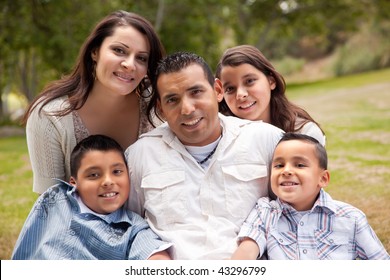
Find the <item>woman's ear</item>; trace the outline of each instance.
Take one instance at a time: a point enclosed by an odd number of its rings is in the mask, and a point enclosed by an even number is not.
[[[92,60],[95,62],[97,62],[98,56],[98,49],[94,49],[93,51],[92,49],[91,56]]]

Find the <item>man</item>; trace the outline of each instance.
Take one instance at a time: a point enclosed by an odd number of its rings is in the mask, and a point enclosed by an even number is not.
[[[214,89],[214,77],[207,63],[200,57],[192,53],[181,52],[170,55],[161,61],[157,70],[157,75],[150,107],[156,114],[166,120],[166,123],[141,136],[139,140],[125,151],[133,188],[128,207],[144,216],[153,230],[164,240],[168,240],[175,245],[170,255],[175,259],[228,259],[237,247],[236,238],[240,227],[259,197],[268,195],[268,175],[267,168],[271,160],[273,150],[284,131],[263,122],[253,122],[232,117],[227,117],[218,113],[218,102],[224,97]]]

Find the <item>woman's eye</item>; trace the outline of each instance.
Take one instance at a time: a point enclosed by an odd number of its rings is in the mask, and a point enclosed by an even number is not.
[[[139,56],[138,59],[143,62],[148,62],[148,58],[144,56]]]
[[[125,51],[121,48],[113,48],[114,52],[115,52],[119,54],[125,54]]]

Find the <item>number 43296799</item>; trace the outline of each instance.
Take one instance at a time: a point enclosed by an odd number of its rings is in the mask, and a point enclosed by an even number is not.
[[[225,275],[264,275],[266,271],[266,268],[264,267],[236,267],[234,266],[230,267],[226,266],[227,267],[222,267],[218,270],[218,274]]]

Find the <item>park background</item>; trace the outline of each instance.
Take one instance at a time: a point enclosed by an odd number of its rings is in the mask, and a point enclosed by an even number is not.
[[[82,43],[96,22],[112,11],[121,9],[138,13],[146,18],[154,25],[168,53],[180,50],[192,51],[204,57],[214,70],[220,56],[226,48],[240,44],[249,44],[257,46],[284,76],[287,82],[287,97],[307,110],[321,125],[327,136],[327,146],[330,162],[331,181],[327,190],[334,199],[346,201],[364,211],[371,225],[386,248],[390,252],[390,41],[390,1],[384,0],[220,0],[152,0],[148,1],[112,0],[61,1],[57,0],[0,0],[0,232],[0,259],[9,259],[20,230],[37,196],[32,190],[32,174],[28,156],[24,128],[20,124],[20,118],[26,106],[42,89],[48,82],[70,72]]]

